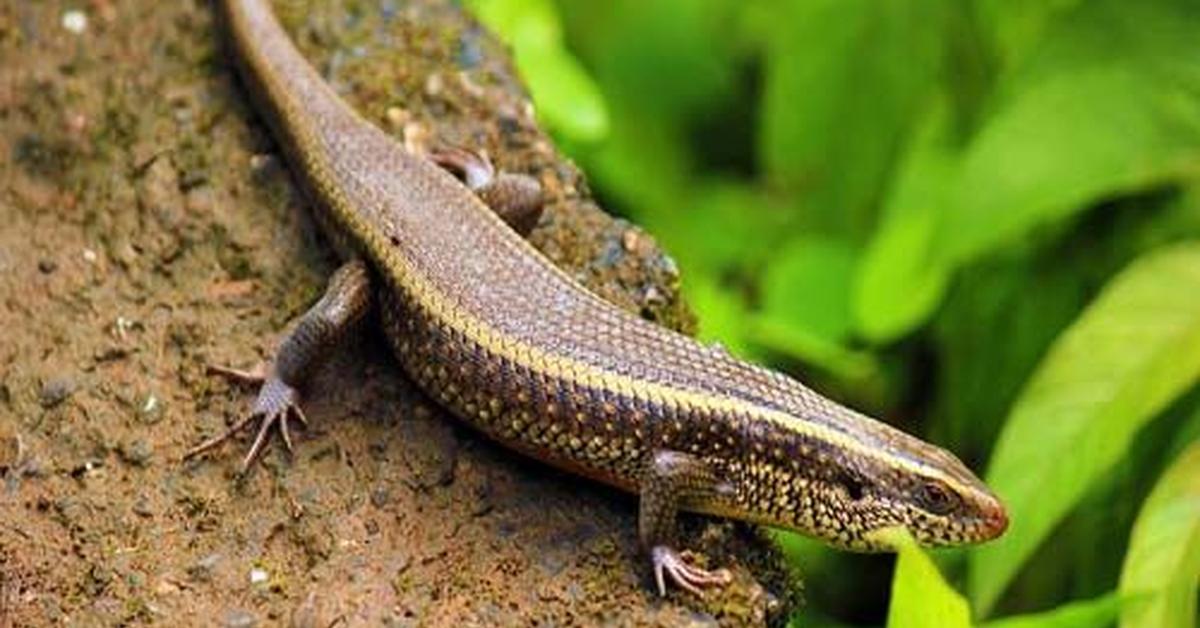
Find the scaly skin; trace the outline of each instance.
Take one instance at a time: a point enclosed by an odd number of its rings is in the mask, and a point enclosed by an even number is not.
[[[295,49],[263,0],[220,0],[219,5],[242,76],[331,235],[361,282],[340,282],[343,308],[374,301],[398,361],[419,386],[453,413],[492,438],[537,459],[641,495],[641,537],[653,559],[661,591],[663,574],[690,590],[724,582],[722,574],[688,566],[668,543],[678,508],[798,530],[844,548],[863,551],[888,550],[876,531],[902,525],[926,546],[981,542],[999,535],[1008,523],[999,500],[952,454],[824,398],[789,377],[749,363],[633,316],[594,296],[553,265],[491,211],[469,188],[427,158],[409,153],[343,103]],[[324,333],[285,344],[261,396],[271,394],[254,454],[273,423],[285,428],[288,411],[300,396],[279,397],[279,386],[298,392],[304,380],[280,371],[319,354],[339,336],[338,316],[317,306],[305,317],[320,319]]]

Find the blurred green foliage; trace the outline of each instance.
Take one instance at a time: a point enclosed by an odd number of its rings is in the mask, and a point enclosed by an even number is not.
[[[938,555],[941,573],[916,549],[903,551],[891,585],[873,576],[892,563],[827,551],[790,534],[779,537],[808,579],[809,604],[797,619],[799,625],[912,624],[924,612],[943,612],[998,626],[1170,626],[1195,625],[1200,545],[1197,440],[1200,430],[1200,5],[1194,0],[923,0],[660,0],[655,2],[562,0],[474,0],[481,17],[510,40],[544,121],[585,168],[606,205],[645,225],[678,259],[704,335],[747,357],[789,370],[833,396],[952,449],[986,477],[1011,507],[1012,530],[1001,540],[985,547]]]

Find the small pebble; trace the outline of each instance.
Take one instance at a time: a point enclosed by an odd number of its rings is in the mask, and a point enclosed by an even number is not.
[[[432,97],[438,97],[444,90],[444,81],[441,75],[437,73],[432,73],[427,78],[425,84],[425,94]]]
[[[250,157],[250,166],[252,171],[256,173],[263,172],[272,167],[275,162],[275,159],[273,155],[268,153],[256,153]]]
[[[42,459],[34,455],[28,455],[22,463],[21,473],[24,477],[33,478],[40,478],[47,476],[47,465]]]
[[[82,134],[86,129],[88,121],[86,115],[78,112],[73,112],[66,115],[65,122],[68,130],[77,135]]]
[[[390,500],[390,491],[385,487],[377,487],[371,491],[370,498],[372,504],[377,508],[381,508],[387,504]]]
[[[143,401],[139,404],[137,412],[137,417],[143,424],[155,424],[163,418],[164,410],[164,404],[155,394],[149,393]]]
[[[478,66],[483,61],[484,55],[480,43],[480,38],[473,32],[469,32],[460,38],[457,57],[457,62],[460,68],[467,69],[472,69]]]
[[[139,438],[130,443],[126,443],[121,446],[119,453],[122,459],[126,462],[136,467],[146,467],[149,463],[152,456],[152,449],[148,443],[143,439]]]
[[[257,625],[257,621],[254,615],[243,609],[231,609],[225,612],[222,622],[222,626],[226,628],[252,628]]]
[[[85,262],[92,264],[96,263],[98,259],[98,255],[94,250],[88,249],[83,249],[82,256]]]
[[[69,472],[73,478],[80,479],[102,475],[102,470],[104,465],[102,460],[93,460],[86,461],[73,467]]]
[[[658,289],[658,288],[652,285],[651,286],[647,286],[642,295],[642,304],[650,306],[666,304],[666,299]]]
[[[395,106],[391,106],[386,109],[385,113],[385,117],[389,125],[393,128],[402,128],[404,124],[408,122],[411,117],[405,109]]]
[[[207,582],[212,580],[217,565],[220,561],[222,557],[219,553],[213,553],[202,558],[192,565],[187,568],[188,575],[194,580],[200,582]]]
[[[257,567],[250,570],[250,580],[251,584],[261,584],[266,582],[269,580],[269,576],[266,570]]]
[[[75,34],[81,34],[87,29],[88,21],[87,15],[83,11],[77,10],[69,10],[63,13],[61,20],[61,24],[63,28]]]
[[[115,321],[114,328],[116,334],[119,339],[124,340],[126,337],[128,332],[138,325],[136,321],[122,316],[118,316]]]
[[[396,3],[394,0],[382,0],[380,3],[380,13],[385,21],[389,21],[395,17],[398,11]]]
[[[662,253],[658,258],[658,264],[661,271],[671,277],[677,277],[679,274],[679,269],[677,264],[673,258]]]
[[[136,515],[147,518],[152,517],[154,513],[146,496],[142,495],[133,503],[132,510]]]
[[[639,240],[639,235],[634,229],[628,229],[622,235],[622,243],[625,250],[632,253],[638,248]]]
[[[108,362],[122,359],[128,356],[128,349],[118,346],[111,345],[99,348],[93,353],[93,361],[96,363]]]
[[[40,395],[40,402],[43,407],[48,408],[58,405],[72,395],[77,385],[71,377],[55,377],[45,382],[42,387]]]

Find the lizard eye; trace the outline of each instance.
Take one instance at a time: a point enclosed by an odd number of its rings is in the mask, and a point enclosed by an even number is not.
[[[940,482],[931,480],[922,485],[917,491],[916,498],[923,509],[936,515],[944,515],[956,509],[959,504],[958,498],[949,488]]]

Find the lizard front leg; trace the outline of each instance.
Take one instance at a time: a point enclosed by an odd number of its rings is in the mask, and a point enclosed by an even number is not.
[[[430,158],[437,164],[459,178],[490,208],[506,223],[523,237],[528,235],[537,224],[543,211],[544,197],[540,183],[529,175],[498,172],[487,157],[460,147],[450,147],[431,151]]]
[[[296,325],[281,343],[273,360],[261,371],[247,372],[221,367],[210,367],[209,371],[262,385],[251,411],[223,433],[192,448],[183,457],[188,459],[218,446],[248,426],[256,419],[260,419],[257,434],[241,466],[241,473],[245,472],[262,451],[273,427],[277,427],[290,454],[292,447],[288,421],[293,418],[306,426],[307,420],[300,407],[301,390],[314,369],[331,349],[357,327],[370,309],[371,295],[369,272],[362,260],[354,260],[344,264],[331,276],[324,295],[300,317]]]
[[[643,548],[650,555],[656,584],[660,595],[666,595],[665,577],[684,589],[701,596],[703,587],[726,586],[733,578],[726,568],[710,571],[689,564],[672,545],[679,508],[696,505],[728,494],[732,489],[728,484],[721,482],[706,464],[695,456],[671,450],[659,450],[653,454],[644,471],[640,486],[639,539]]]

